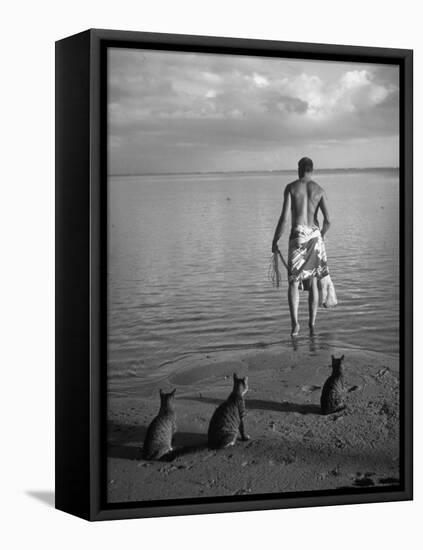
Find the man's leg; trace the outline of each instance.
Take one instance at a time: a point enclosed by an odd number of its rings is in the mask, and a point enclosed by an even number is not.
[[[311,332],[314,332],[316,318],[318,306],[319,297],[317,279],[316,277],[313,277],[310,282],[309,297],[309,327]]]
[[[300,327],[298,321],[299,292],[298,287],[299,283],[294,281],[289,283],[288,295],[288,299],[290,311],[291,319],[291,324],[292,328],[291,335],[294,336],[298,335]]]

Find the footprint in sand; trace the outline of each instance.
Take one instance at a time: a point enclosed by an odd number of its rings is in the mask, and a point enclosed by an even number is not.
[[[251,493],[251,489],[247,487],[248,488],[242,488],[238,490],[233,494],[235,495],[246,495]]]
[[[376,373],[375,378],[380,378],[384,376],[389,373],[389,368],[387,367],[385,367],[381,369]]]
[[[363,474],[359,472],[358,471],[357,476],[354,480],[354,485],[357,487],[365,487],[374,486],[375,484],[372,478],[375,475],[374,472],[368,472]]]
[[[379,479],[379,483],[385,485],[396,485],[400,483],[400,480],[396,478],[392,477],[386,477],[388,478],[383,478]]]

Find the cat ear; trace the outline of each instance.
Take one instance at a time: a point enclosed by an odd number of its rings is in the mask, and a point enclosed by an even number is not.
[[[332,362],[335,358],[334,355],[331,355]]]
[[[163,390],[161,389],[160,388],[159,393],[160,397],[164,396],[163,395]]]
[[[235,382],[238,378],[236,373],[233,373],[233,379]]]
[[[172,396],[174,396],[176,392],[176,388],[169,394]]]
[[[344,359],[344,354],[343,354],[340,359],[342,362]]]

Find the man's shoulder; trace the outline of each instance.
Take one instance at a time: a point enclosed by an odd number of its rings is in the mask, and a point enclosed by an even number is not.
[[[285,192],[290,192],[299,182],[299,180],[297,179],[289,183],[285,186]]]
[[[316,181],[312,180],[311,179],[310,183],[312,187],[315,191],[317,191],[322,194],[324,193],[324,191],[323,187],[319,185]]]

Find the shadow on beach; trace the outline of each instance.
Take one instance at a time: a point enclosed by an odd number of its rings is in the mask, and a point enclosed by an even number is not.
[[[124,424],[111,421],[108,424],[108,447],[107,454],[109,458],[116,458],[130,460],[142,460],[142,450],[145,437],[148,427],[131,424]],[[173,445],[174,449],[164,460],[172,460],[180,456],[184,456],[201,450],[207,448],[207,434],[192,432],[177,432],[174,437]]]
[[[279,402],[256,399],[250,399],[246,398],[246,406],[247,410],[258,410],[289,413],[297,413],[305,415],[312,414],[321,415],[320,406],[313,404],[303,404],[284,401],[285,402]],[[218,399],[205,397],[183,397],[184,400],[191,400],[211,404],[216,406],[220,405],[223,401],[222,399]]]

